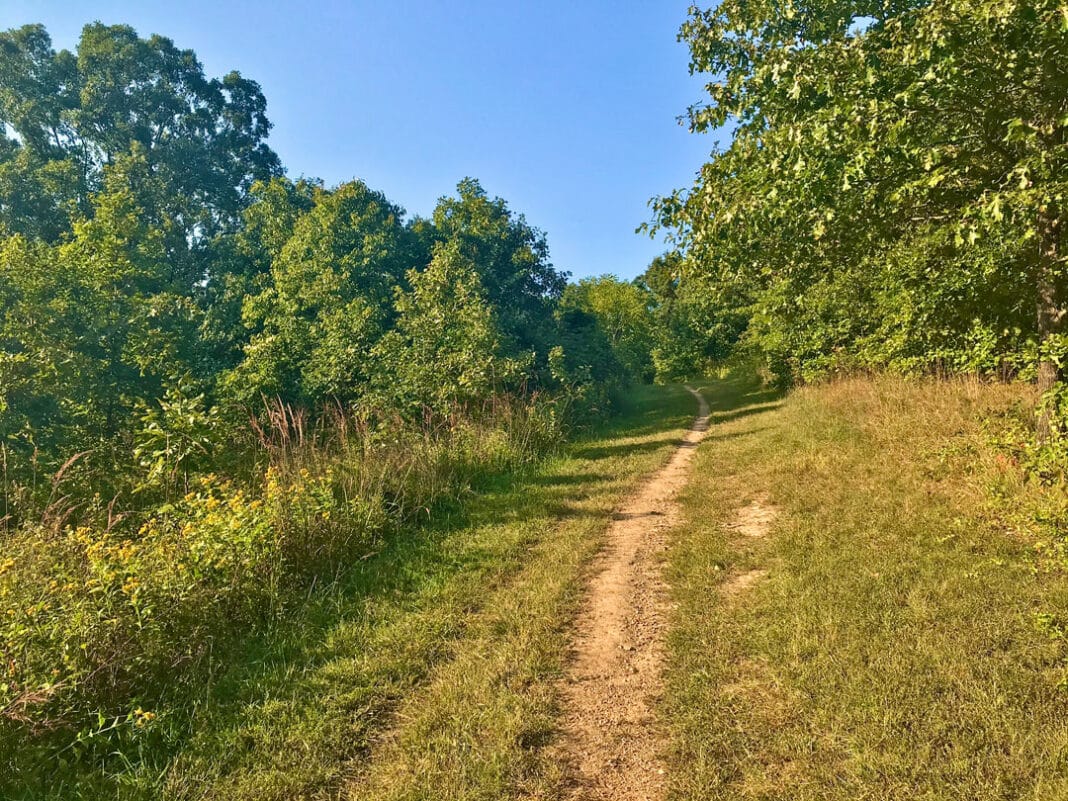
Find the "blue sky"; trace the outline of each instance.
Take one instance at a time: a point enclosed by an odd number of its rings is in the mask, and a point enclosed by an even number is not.
[[[331,184],[359,177],[414,214],[425,214],[466,175],[478,178],[489,193],[502,197],[548,235],[554,263],[578,277],[608,272],[635,277],[664,246],[633,232],[649,215],[648,198],[688,184],[714,145],[709,137],[690,134],[675,119],[702,96],[702,80],[688,76],[686,47],[674,39],[690,0],[393,0],[308,3],[186,0],[166,3],[105,0],[5,0],[0,6],[0,29],[42,21],[58,47],[74,47],[82,24],[95,20],[133,25],[142,36],[157,32],[194,51],[213,77],[235,69],[263,86],[274,127],[270,141],[293,177],[316,176]]]

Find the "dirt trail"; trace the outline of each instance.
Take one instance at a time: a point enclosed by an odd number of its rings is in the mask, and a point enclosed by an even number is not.
[[[569,797],[589,801],[631,801],[663,798],[667,782],[659,757],[663,741],[657,726],[654,703],[661,689],[666,596],[658,558],[666,545],[665,531],[678,521],[677,492],[686,484],[695,448],[709,426],[709,408],[701,394],[690,388],[699,402],[699,415],[668,463],[615,511],[605,547],[596,561],[586,600],[577,618],[571,665],[563,687],[564,715],[561,757],[569,764],[576,783]]]

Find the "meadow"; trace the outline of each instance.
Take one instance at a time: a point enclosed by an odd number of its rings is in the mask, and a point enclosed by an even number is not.
[[[1065,489],[1024,470],[1019,449],[1033,405],[1033,387],[966,379],[847,378],[782,394],[744,375],[703,385],[713,407],[713,429],[698,458],[667,569],[678,607],[673,620],[664,718],[672,733],[670,762],[676,799],[1051,799],[1068,793],[1064,755],[1068,746],[1068,665],[1062,617],[1068,598],[1059,538],[1051,536],[1050,521],[1064,518]]]

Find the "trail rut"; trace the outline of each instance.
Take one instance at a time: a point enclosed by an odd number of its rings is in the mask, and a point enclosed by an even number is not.
[[[678,521],[679,509],[676,494],[687,482],[691,460],[709,425],[709,407],[699,392],[689,389],[699,402],[698,416],[667,464],[616,510],[607,537],[607,543],[595,562],[585,601],[574,626],[573,656],[562,690],[565,709],[560,746],[561,758],[569,765],[574,782],[569,797],[575,801],[632,801],[663,798],[667,782],[660,756],[663,740],[656,721],[655,702],[661,690],[666,597],[659,556],[666,546],[666,531]]]

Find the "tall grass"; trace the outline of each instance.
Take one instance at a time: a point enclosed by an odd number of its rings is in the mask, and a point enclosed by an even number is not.
[[[287,616],[316,585],[331,581],[348,565],[373,553],[392,532],[419,524],[437,509],[459,502],[482,477],[521,467],[552,450],[564,434],[560,404],[551,400],[496,398],[462,413],[410,423],[388,413],[355,415],[337,409],[312,421],[303,411],[276,403],[251,427],[246,445],[235,441],[228,460],[242,466],[228,478],[213,473],[183,474],[117,513],[114,499],[75,497],[63,490],[66,468],[57,472],[32,516],[25,501],[16,521],[9,515],[0,554],[0,785],[16,787],[56,760],[90,760],[151,746],[154,737],[182,714],[183,704],[223,666],[233,643],[266,631]]]

